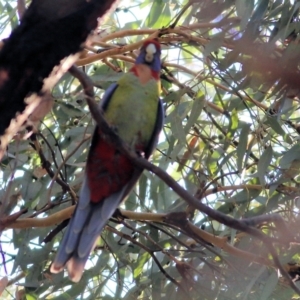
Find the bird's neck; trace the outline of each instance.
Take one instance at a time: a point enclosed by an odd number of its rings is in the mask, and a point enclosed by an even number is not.
[[[148,66],[144,64],[136,64],[138,65],[134,65],[130,70],[130,72],[134,73],[139,79],[142,84],[146,84],[148,81],[153,80],[153,79],[158,81],[159,79],[159,73],[154,71]]]

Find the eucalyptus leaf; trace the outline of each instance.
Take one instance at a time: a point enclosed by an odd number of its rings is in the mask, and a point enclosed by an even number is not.
[[[270,145],[263,153],[258,163],[257,170],[257,174],[259,178],[262,185],[266,184],[265,183],[265,177],[268,168],[272,159],[273,151],[272,147]]]

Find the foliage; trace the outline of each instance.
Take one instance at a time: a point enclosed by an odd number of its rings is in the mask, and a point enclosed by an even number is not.
[[[131,45],[157,33],[163,49],[162,94],[166,110],[165,126],[155,153],[151,161],[172,176],[178,183],[202,202],[217,211],[237,219],[263,216],[277,213],[287,222],[290,233],[297,239],[298,211],[300,146],[299,141],[300,125],[298,86],[300,81],[299,66],[299,1],[268,0],[162,1],[140,1],[122,1],[116,10],[98,30],[92,39],[93,43],[78,62],[94,82],[97,99],[101,98],[104,89],[130,68],[135,53],[126,50],[126,45]],[[124,299],[245,299],[298,299],[283,277],[278,275],[271,256],[264,242],[237,230],[223,225],[190,206],[157,176],[145,171],[135,189],[121,208],[135,212],[164,213],[187,212],[189,222],[199,230],[192,232],[168,219],[162,222],[113,218],[104,232],[101,240],[91,256],[82,280],[77,284],[72,284],[65,273],[50,275],[49,268],[62,235],[61,231],[44,243],[44,239],[59,224],[37,228],[9,229],[2,232],[3,263],[0,276],[5,276],[6,269],[11,280],[2,295],[8,299]],[[16,137],[9,146],[7,156],[1,161],[1,198],[6,204],[6,215],[28,208],[24,217],[43,220],[73,204],[82,180],[86,157],[94,124],[86,104],[81,84],[67,73],[52,91],[55,102],[52,112],[41,123],[36,141],[23,139],[25,131]],[[299,260],[297,244],[291,245],[283,239],[276,245],[279,261],[288,269],[287,263]],[[8,1],[0,1],[0,30],[16,25],[16,8]],[[260,224],[259,229],[270,237],[282,238],[279,229],[271,222]]]

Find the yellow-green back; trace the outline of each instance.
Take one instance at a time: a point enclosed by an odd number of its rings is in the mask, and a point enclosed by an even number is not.
[[[118,82],[118,86],[111,98],[105,113],[105,117],[109,124],[115,127],[118,134],[123,140],[133,147],[136,145],[141,145],[146,146],[151,138],[156,121],[159,95],[159,82],[153,79],[144,84],[141,83],[137,76],[130,72],[123,75]]]

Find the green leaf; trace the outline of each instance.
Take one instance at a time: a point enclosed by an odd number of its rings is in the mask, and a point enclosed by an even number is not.
[[[161,0],[154,0],[152,3],[151,9],[149,14],[147,18],[146,17],[145,26],[148,27],[154,27],[154,26],[158,21],[162,13],[165,9],[166,4]],[[167,25],[166,23],[165,25]]]
[[[273,154],[273,150],[271,146],[269,146],[262,154],[257,166],[257,175],[259,178],[262,185],[265,185],[265,176],[270,165],[272,158]]]
[[[287,134],[286,133],[282,128],[277,119],[274,117],[267,116],[265,124],[266,124],[270,125],[273,130],[280,135],[283,136],[287,143],[292,143],[292,141],[291,137]]]
[[[267,9],[269,4],[269,0],[261,0],[257,3],[259,4],[255,7],[257,7],[250,20],[250,22],[252,22],[261,21],[266,12]]]
[[[146,263],[150,258],[151,257],[149,253],[148,252],[144,252],[141,256],[140,254],[136,265],[135,266],[133,275],[135,279],[138,277],[139,277],[143,270]]]
[[[282,157],[279,162],[279,166],[284,169],[288,169],[293,161],[296,160],[300,159],[300,144],[297,143],[297,144],[292,147],[292,148],[287,151],[286,152]]]
[[[204,94],[201,92],[199,92],[196,99],[193,102],[190,115],[189,115],[187,123],[184,129],[185,132],[187,133],[189,129],[193,126],[201,113],[202,110],[205,102]]]
[[[237,145],[237,163],[238,171],[241,172],[243,167],[243,162],[247,148],[248,138],[249,133],[250,129],[250,125],[249,124],[245,124],[242,128],[240,135],[238,147]],[[246,162],[245,163],[246,165]]]
[[[250,190],[245,189],[237,193],[233,196],[225,200],[227,202],[233,202],[238,203],[249,202],[257,197],[261,192],[261,190],[249,189]]]
[[[37,296],[31,293],[30,294],[26,293],[26,300],[36,300],[39,298]]]
[[[278,274],[276,272],[272,272],[268,279],[267,280],[265,285],[262,291],[260,298],[261,300],[265,300],[269,299],[269,296],[273,293],[275,288],[278,281]]]
[[[225,32],[220,32],[212,37],[209,43],[205,45],[205,49],[203,53],[204,56],[209,56],[211,52],[214,52],[218,50],[223,44],[224,39],[225,35]]]
[[[235,109],[232,110],[229,126],[226,137],[228,138],[226,139],[231,139],[234,135],[238,126],[239,119],[238,118],[237,110]]]

